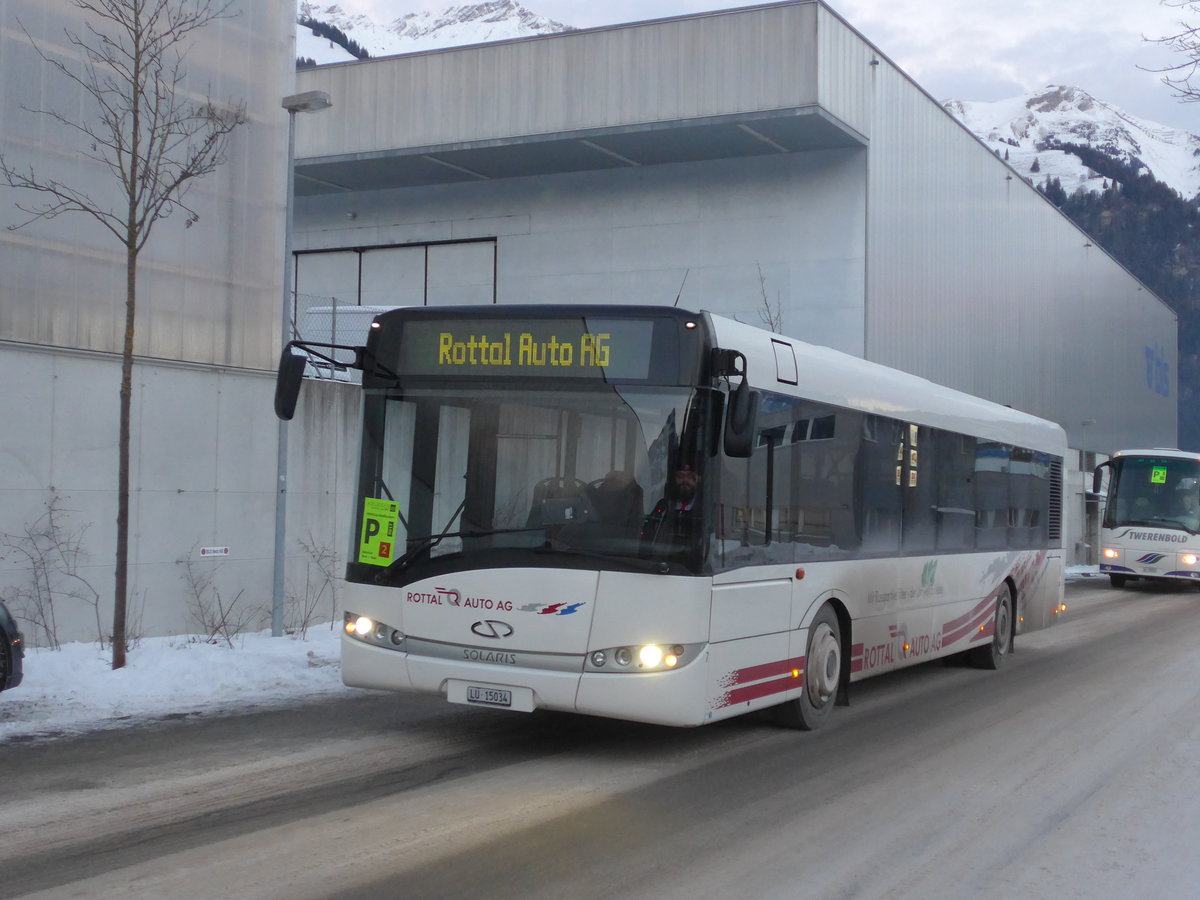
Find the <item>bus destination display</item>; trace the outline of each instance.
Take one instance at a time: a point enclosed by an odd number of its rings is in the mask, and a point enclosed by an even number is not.
[[[512,319],[474,320],[411,321],[405,324],[400,348],[398,372],[411,375],[465,375],[508,378],[521,376],[644,379],[650,372],[654,320]]]

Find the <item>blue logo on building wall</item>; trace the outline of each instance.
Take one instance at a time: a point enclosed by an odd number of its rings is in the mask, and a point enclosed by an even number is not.
[[[1160,348],[1158,347],[1145,346],[1144,351],[1145,355],[1146,377],[1147,386],[1156,393],[1164,397],[1170,397],[1170,389],[1169,366]]]

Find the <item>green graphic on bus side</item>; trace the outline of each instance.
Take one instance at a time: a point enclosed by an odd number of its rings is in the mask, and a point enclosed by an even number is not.
[[[394,544],[399,516],[397,502],[373,498],[364,498],[363,505],[362,527],[358,552],[358,562],[385,567],[393,561],[394,553]]]
[[[1151,484],[1167,484],[1167,468],[1162,466],[1153,466],[1151,472]]]

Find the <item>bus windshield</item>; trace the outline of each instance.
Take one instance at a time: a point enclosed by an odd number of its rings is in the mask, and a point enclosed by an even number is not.
[[[1115,459],[1104,522],[1105,527],[1137,526],[1181,529],[1193,533],[1200,531],[1200,460],[1167,456],[1132,455]]]
[[[398,585],[445,571],[518,566],[555,566],[689,572],[699,572],[702,542],[704,417],[711,391],[685,387],[610,385],[439,384],[366,389],[356,528],[348,575],[349,580]]]

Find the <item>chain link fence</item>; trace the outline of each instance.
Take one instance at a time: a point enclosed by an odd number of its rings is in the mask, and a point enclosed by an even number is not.
[[[293,329],[295,340],[344,345],[355,347],[365,345],[371,324],[376,315],[394,307],[368,306],[340,302],[334,297],[313,294],[297,293],[296,300],[297,317]],[[349,367],[355,358],[352,350],[335,350],[326,353],[334,362],[310,354],[305,373],[307,377],[361,384],[361,372]]]

